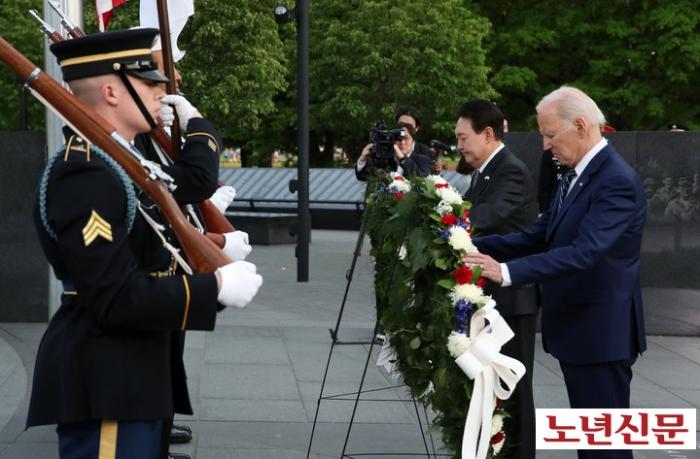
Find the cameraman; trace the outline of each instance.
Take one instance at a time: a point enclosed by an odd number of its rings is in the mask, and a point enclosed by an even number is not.
[[[416,133],[418,133],[422,126],[422,118],[420,112],[415,107],[408,105],[402,105],[397,107],[395,114],[395,121],[398,123],[406,123],[412,125]],[[433,169],[432,173],[439,174],[442,172],[443,167],[442,163],[438,157],[438,152],[435,150],[419,142],[415,142],[414,154],[420,154],[431,158],[433,165]]]
[[[395,141],[393,145],[394,153],[394,157],[389,160],[386,165],[386,169],[408,177],[413,176],[425,177],[431,174],[432,166],[432,161],[430,157],[425,155],[415,153],[416,143],[414,140],[417,133],[411,124],[403,122],[398,122],[395,129],[402,129],[405,135],[402,139]],[[374,157],[372,154],[372,148],[373,144],[369,143],[364,148],[357,162],[355,171],[357,179],[363,181],[367,180],[367,177],[376,166]]]

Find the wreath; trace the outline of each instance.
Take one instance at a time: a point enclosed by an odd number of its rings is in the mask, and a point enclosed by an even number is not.
[[[380,327],[387,336],[382,354],[389,350],[391,365],[401,376],[415,398],[428,405],[437,413],[432,428],[441,432],[443,443],[457,458],[497,457],[506,441],[502,423],[508,415],[500,406],[500,400],[508,397],[525,370],[520,362],[500,354],[500,348],[513,334],[495,308],[495,302],[482,291],[486,281],[479,268],[463,265],[462,256],[477,250],[471,241],[470,204],[440,176],[407,179],[399,174],[379,171],[369,181],[364,220],[375,260],[375,289]]]

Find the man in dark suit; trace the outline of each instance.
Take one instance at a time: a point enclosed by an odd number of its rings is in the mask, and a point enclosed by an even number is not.
[[[508,233],[521,230],[533,223],[537,215],[534,182],[526,165],[512,153],[502,142],[504,118],[498,107],[486,100],[473,100],[464,104],[459,110],[455,131],[458,147],[466,163],[474,169],[471,185],[464,198],[472,202],[470,213],[474,236]],[[513,448],[508,451],[508,457],[523,459],[535,459],[535,419],[532,380],[538,299],[537,287],[532,284],[519,287],[500,287],[490,282],[485,291],[496,300],[498,308],[515,335],[503,348],[503,353],[522,362],[526,368],[526,373],[518,384],[512,396],[504,402],[504,407],[512,417],[506,420],[506,435]]]
[[[544,97],[537,107],[539,129],[543,136],[545,150],[550,149],[557,159],[571,169],[563,178],[548,210],[528,230],[504,236],[494,235],[475,239],[474,243],[482,253],[465,257],[465,262],[483,265],[485,277],[504,285],[519,286],[533,282],[541,283],[542,290],[542,327],[544,348],[559,360],[572,408],[629,408],[630,401],[631,368],[638,354],[646,350],[640,282],[640,253],[646,206],[642,183],[636,173],[601,135],[600,128],[605,122],[604,116],[593,100],[579,89],[563,87]],[[579,450],[579,458],[632,458],[632,451]]]

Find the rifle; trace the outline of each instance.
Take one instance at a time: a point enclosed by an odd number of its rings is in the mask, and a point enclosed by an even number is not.
[[[56,42],[63,41],[64,37],[53,28],[53,27],[43,20],[36,10],[30,8],[29,13],[32,17],[39,25],[42,31],[52,42]]]
[[[198,205],[206,226],[209,233],[222,234],[235,231],[235,229],[225,216],[208,200],[200,203]],[[175,145],[173,140],[180,138],[179,131],[172,130],[175,135],[172,139],[165,130],[161,128],[152,130],[150,135],[161,147],[174,162],[179,154],[179,145]],[[85,33],[78,27],[72,23],[55,0],[49,0],[49,4],[60,15],[62,26],[69,31],[69,35],[74,38],[85,36]],[[43,33],[53,42],[63,41],[65,39],[41,18],[35,10],[29,10],[31,16],[39,23]],[[170,47],[169,32],[168,33],[167,43],[170,56],[170,61],[172,65],[172,52]],[[218,245],[223,246],[221,238],[211,237]],[[171,66],[172,75],[166,75],[174,83],[174,67]],[[164,53],[166,48],[166,41],[162,41]],[[175,129],[178,126],[176,121],[171,128]],[[172,88],[168,93],[174,93],[174,84]]]
[[[59,115],[83,137],[102,149],[114,159],[140,188],[149,195],[160,208],[174,231],[193,269],[197,272],[211,272],[231,261],[214,243],[195,229],[186,218],[164,183],[174,189],[173,179],[163,172],[157,164],[146,160],[121,137],[109,123],[36,66],[0,36],[0,59],[9,66],[40,101]]]
[[[59,3],[55,0],[48,0],[49,4],[55,12],[59,15],[62,26],[67,30],[69,35],[73,38],[78,38],[86,35],[79,27],[72,23],[72,22],[63,11]]]

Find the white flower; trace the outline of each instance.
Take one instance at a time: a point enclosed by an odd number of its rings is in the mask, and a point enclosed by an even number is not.
[[[462,198],[456,190],[450,186],[442,188],[436,188],[436,193],[441,199],[449,204],[456,205],[461,205],[463,202]]]
[[[471,345],[470,338],[464,334],[453,331],[448,337],[447,344],[448,350],[454,359],[458,358],[468,350]]]
[[[435,208],[436,213],[441,216],[443,216],[449,214],[453,212],[453,206],[442,199]]]
[[[450,235],[448,241],[451,247],[456,250],[468,254],[478,251],[473,244],[471,238],[468,233],[464,228],[457,226],[453,226],[449,228]]]
[[[491,436],[492,436],[503,430],[504,419],[503,415],[495,414],[492,419],[492,425]]]
[[[458,285],[460,284],[453,286],[450,296],[453,302],[455,303],[462,299],[474,305],[483,303],[487,301],[489,297],[483,295],[483,290],[475,284],[466,284]]]
[[[426,177],[426,179],[434,184],[444,184],[448,182],[442,177],[443,176],[438,175],[430,175]]]
[[[398,257],[400,260],[404,260],[406,258],[407,254],[407,250],[405,244],[402,244],[398,252]]]
[[[404,180],[393,180],[389,186],[389,190],[393,193],[399,193],[397,192],[405,193],[410,191],[411,190],[411,186],[409,182]]]

